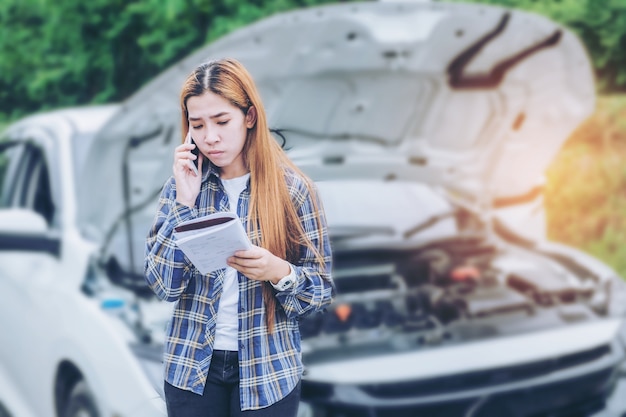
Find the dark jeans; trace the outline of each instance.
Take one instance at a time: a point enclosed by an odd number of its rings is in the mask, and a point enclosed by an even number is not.
[[[234,351],[225,351],[215,350],[213,354],[206,385],[202,396],[173,386],[165,381],[164,388],[168,413],[168,417],[233,417],[237,416],[256,417],[296,417],[300,398],[300,383],[284,398],[271,406],[257,410],[241,411],[240,406],[238,354]]]

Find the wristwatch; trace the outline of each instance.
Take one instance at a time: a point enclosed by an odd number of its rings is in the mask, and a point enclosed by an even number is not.
[[[296,281],[296,275],[294,270],[295,269],[290,266],[290,273],[286,276],[282,278],[275,284],[270,281],[271,285],[277,290],[280,291],[284,291],[291,288],[295,283]]]

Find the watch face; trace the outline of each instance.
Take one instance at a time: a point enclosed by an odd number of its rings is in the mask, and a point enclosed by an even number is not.
[[[282,283],[281,288],[283,290],[290,288],[293,284],[293,281],[290,279],[287,280],[283,282],[285,283]]]

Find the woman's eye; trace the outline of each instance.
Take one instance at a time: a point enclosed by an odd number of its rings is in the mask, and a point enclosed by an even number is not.
[[[227,124],[229,120],[224,120],[226,121],[220,121],[216,123],[219,125],[225,125]]]
[[[196,126],[192,126],[192,128],[196,130],[202,128],[202,125],[198,125]]]

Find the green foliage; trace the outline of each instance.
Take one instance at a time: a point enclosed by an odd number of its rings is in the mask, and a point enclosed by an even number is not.
[[[567,142],[550,168],[547,173],[546,205],[550,238],[578,247],[602,259],[615,268],[622,277],[626,277],[626,217],[624,213],[626,206],[626,116],[626,96],[622,95],[600,96],[597,109],[593,116],[582,125]]]
[[[334,0],[175,0],[4,0],[0,4],[0,120],[11,120],[32,112],[65,106],[116,101],[126,98],[163,69],[204,44],[242,26],[274,13],[296,8],[334,2]],[[524,9],[546,15],[570,27],[580,35],[590,51],[603,90],[626,89],[626,3],[622,0],[608,0],[600,2],[592,0],[471,0]]]
[[[276,12],[314,4],[327,3],[332,0],[253,0],[247,3],[236,0],[24,0],[3,0],[0,4],[0,120],[11,120],[29,113],[56,107],[123,100],[166,67],[206,43],[241,26]]]

